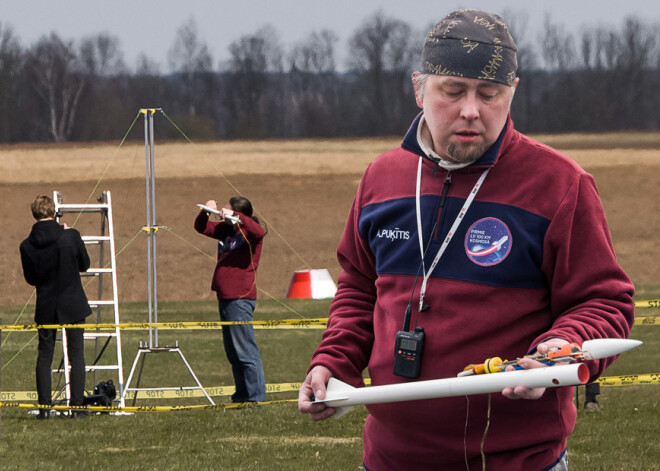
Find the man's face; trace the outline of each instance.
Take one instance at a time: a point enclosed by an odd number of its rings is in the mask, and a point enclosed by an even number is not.
[[[503,128],[509,112],[513,94],[511,87],[499,83],[478,79],[435,75],[431,74],[427,78],[423,93],[416,89],[417,103],[424,111],[424,116],[431,134],[435,152],[444,159],[457,163],[470,162],[478,159],[496,140]]]

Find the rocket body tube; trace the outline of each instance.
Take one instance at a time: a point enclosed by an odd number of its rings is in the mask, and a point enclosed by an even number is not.
[[[579,385],[587,383],[590,375],[587,366],[581,362],[576,364],[564,365],[473,376],[449,378],[359,388],[355,388],[334,378],[328,382],[326,397],[322,400],[318,399],[314,402],[323,402],[326,406],[336,408],[338,418],[355,405],[417,400],[501,392],[504,388],[524,385],[530,388],[544,388]]]

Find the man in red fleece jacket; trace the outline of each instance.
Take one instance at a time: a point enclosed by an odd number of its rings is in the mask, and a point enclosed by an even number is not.
[[[366,367],[373,386],[454,376],[470,363],[479,363],[490,357],[514,358],[590,339],[627,337],[633,322],[633,285],[616,260],[604,212],[592,177],[566,156],[517,132],[508,113],[517,84],[517,48],[500,16],[476,10],[455,10],[428,33],[422,53],[422,72],[412,74],[417,103],[422,109],[399,147],[380,156],[365,170],[337,252],[342,271],[327,327],[299,394],[299,410],[317,421],[331,417],[336,411],[312,400],[313,396],[323,400],[330,376],[359,387]],[[364,466],[369,470],[459,470],[485,468],[492,470],[567,470],[566,443],[577,419],[571,388],[530,389],[520,385],[499,394],[370,405],[364,429]],[[412,308],[412,327],[424,328],[425,344],[419,374],[412,378],[395,369],[394,343],[408,308]],[[613,358],[587,362],[594,381]],[[543,366],[527,358],[520,363],[526,368]]]
[[[256,274],[260,259],[265,232],[253,212],[252,203],[246,198],[237,196],[231,198],[226,206],[220,209],[222,221],[210,221],[208,212],[201,210],[195,219],[194,227],[197,232],[218,240],[217,259],[211,287],[217,296],[221,321],[252,321],[257,299]],[[238,403],[253,402],[263,402],[265,398],[265,378],[259,350],[255,340],[253,326],[249,324],[224,326],[222,330],[224,347],[227,357],[231,364],[236,390],[232,397],[232,402]],[[204,205],[214,210],[218,210],[216,200],[210,200]]]

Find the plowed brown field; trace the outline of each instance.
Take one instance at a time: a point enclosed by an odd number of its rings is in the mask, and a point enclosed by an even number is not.
[[[213,198],[223,202],[239,192],[250,199],[270,230],[265,242],[258,280],[261,296],[284,297],[294,271],[307,268],[328,268],[336,281],[339,271],[335,252],[361,173],[369,162],[382,152],[398,145],[399,139],[310,140],[207,143],[200,144],[156,143],[155,151],[157,223],[167,228],[158,232],[158,291],[160,300],[188,300],[211,299],[210,278],[214,264],[215,242],[196,233],[191,226],[198,210],[195,205]],[[60,191],[66,203],[83,203],[109,189],[112,195],[116,244],[120,301],[142,301],[147,299],[146,273],[147,269],[145,223],[145,146],[138,142],[118,147],[112,144],[76,145],[0,145],[0,209],[5,221],[0,247],[0,305],[22,305],[28,301],[32,290],[23,279],[18,252],[19,244],[27,235],[33,222],[28,205],[36,194],[52,194],[53,189]],[[660,141],[655,134],[578,137],[540,137],[545,141],[560,148],[594,175],[606,210],[614,243],[620,262],[637,285],[660,285],[660,264],[656,263],[660,224],[658,173],[660,169]],[[99,216],[66,216],[64,221],[91,235],[98,230]]]

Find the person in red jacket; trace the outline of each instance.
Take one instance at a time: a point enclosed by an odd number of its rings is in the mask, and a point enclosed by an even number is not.
[[[327,419],[337,411],[311,399],[323,399],[330,376],[356,387],[364,385],[362,373],[367,368],[373,386],[454,377],[466,366],[497,356],[510,359],[596,338],[627,338],[634,320],[633,285],[617,262],[603,208],[592,177],[566,156],[515,131],[509,111],[517,84],[517,48],[503,20],[498,15],[476,10],[457,10],[440,21],[427,35],[422,52],[422,72],[412,74],[416,100],[421,110],[398,148],[379,156],[364,172],[337,253],[342,269],[327,326],[299,393],[299,410],[315,420]],[[364,426],[364,467],[371,471],[414,470],[567,470],[567,440],[577,420],[572,388],[530,389],[520,384],[496,394],[367,405],[369,413]],[[418,371],[398,367],[394,345],[400,330],[423,331],[425,341]],[[593,382],[614,359],[608,358],[586,362]],[[525,369],[545,366],[528,358],[520,361]]]
[[[252,321],[257,297],[256,278],[265,232],[253,212],[252,203],[245,197],[230,197],[228,205],[220,209],[222,220],[218,222],[209,220],[209,213],[202,209],[195,219],[194,226],[197,232],[218,240],[217,262],[213,276],[211,288],[217,294],[221,321]],[[253,325],[247,324],[223,326],[222,330],[224,346],[227,357],[231,364],[236,390],[232,397],[232,402],[240,403],[265,401],[265,378],[259,350],[255,340]],[[214,210],[218,210],[216,200],[209,200],[204,205]]]
[[[90,259],[80,234],[76,229],[66,227],[55,220],[55,204],[49,196],[37,196],[31,205],[31,212],[36,222],[32,227],[30,234],[20,245],[20,253],[25,280],[36,288],[35,322],[40,325],[59,324],[82,324],[92,312],[81,282],[80,273],[90,269]],[[66,329],[68,357],[71,365],[70,386],[70,406],[84,406],[85,369],[84,348],[84,330],[80,328]],[[38,329],[39,336],[36,375],[38,403],[42,405],[51,405],[52,381],[51,370],[57,331],[56,329]],[[49,409],[40,409],[37,419],[48,419],[51,415]],[[72,418],[85,418],[88,414],[84,411],[73,411]]]

